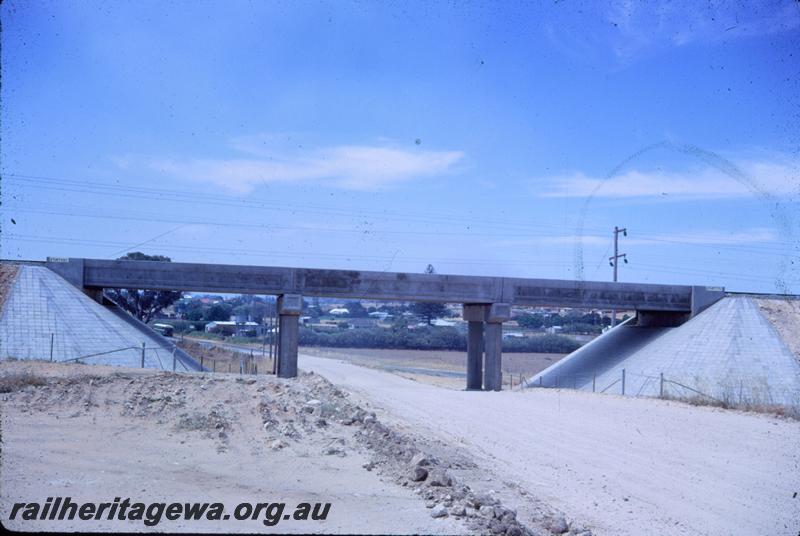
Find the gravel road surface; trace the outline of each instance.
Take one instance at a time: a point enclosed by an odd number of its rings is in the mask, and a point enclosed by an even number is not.
[[[800,530],[800,422],[759,414],[751,414],[652,399],[640,399],[563,390],[529,390],[522,392],[481,393],[447,390],[337,360],[301,355],[300,368],[315,371],[364,400],[385,419],[466,449],[484,471],[518,487],[520,515],[524,520],[525,497],[535,497],[561,510],[597,534],[634,535],[648,534],[705,535],[797,535]]]

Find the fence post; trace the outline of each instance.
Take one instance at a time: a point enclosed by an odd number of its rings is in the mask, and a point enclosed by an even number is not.
[[[176,370],[176,351],[177,347],[175,346],[174,345],[172,355],[173,358],[172,369],[174,373]]]
[[[213,368],[212,372],[216,372],[216,360],[213,360],[212,363],[212,368]]]
[[[592,393],[596,392],[596,372],[593,372],[592,389]]]
[[[542,387],[543,387],[543,378],[540,374],[539,382],[539,386]]]
[[[50,342],[50,362],[53,362],[53,358],[54,340],[54,333],[51,333]]]
[[[626,394],[625,393],[625,381],[626,377],[625,373],[625,369],[623,367],[622,372],[621,387],[622,395]]]
[[[142,343],[141,358],[141,368],[144,368],[145,366],[145,351],[146,343],[144,342]]]
[[[555,387],[558,388],[559,386],[560,380],[560,376],[557,375],[556,378]]]
[[[660,373],[660,393],[659,397],[662,398],[663,398],[664,392],[664,377],[663,373],[664,372]]]
[[[202,373],[202,369],[204,368],[204,356],[201,355],[200,359],[201,371]]]

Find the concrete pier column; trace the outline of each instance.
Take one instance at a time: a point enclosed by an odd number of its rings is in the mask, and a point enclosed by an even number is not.
[[[484,345],[484,323],[477,321],[468,321],[468,328],[467,353],[467,390],[482,390],[483,359]]]
[[[492,390],[497,391],[501,390],[502,382],[502,323],[487,323],[485,330],[485,355],[484,386],[485,390],[490,391]]]
[[[510,318],[510,304],[501,303],[491,304],[487,311],[485,331],[485,356],[484,379],[484,389],[498,391],[502,390],[502,323]]]
[[[302,310],[302,296],[297,294],[285,294],[278,297],[277,307],[279,316],[279,331],[280,335],[279,346],[279,353],[277,363],[277,377],[292,378],[297,376],[298,370],[298,364],[299,316]]]
[[[488,306],[480,304],[464,304],[463,309],[462,316],[468,323],[467,354],[467,390],[482,390],[483,384],[483,377],[484,329],[484,323]]]
[[[464,304],[464,308],[461,315],[467,322],[467,391],[480,391],[483,387],[483,327],[488,306],[479,304]]]

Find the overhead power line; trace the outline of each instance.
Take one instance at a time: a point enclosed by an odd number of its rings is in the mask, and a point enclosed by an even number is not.
[[[265,223],[253,223],[241,221],[220,221],[204,218],[195,220],[166,216],[160,212],[134,211],[129,210],[123,213],[105,214],[94,209],[91,213],[57,210],[43,210],[49,206],[61,207],[57,204],[37,202],[36,208],[15,206],[13,210],[19,212],[56,216],[104,219],[124,221],[139,221],[189,225],[206,225],[222,227],[234,227],[273,230],[295,230],[311,232],[366,234],[434,236],[510,238],[545,237],[553,237],[552,231],[543,231],[539,233],[503,231],[502,237],[495,233],[471,231],[465,232],[434,230],[408,230],[378,229],[370,227],[360,228],[341,228],[328,225],[324,227],[309,225],[289,225]],[[738,245],[726,243],[712,243],[717,237],[709,238],[710,243],[701,243],[702,236],[694,237],[693,241],[686,241],[662,238],[645,234],[638,234],[637,239],[647,242],[664,243],[705,249],[755,253],[766,255],[785,256],[791,254],[790,247],[773,247],[757,245]],[[770,242],[776,244],[782,244],[782,242]],[[10,210],[7,203],[6,210]]]
[[[442,223],[475,226],[474,218],[438,213],[435,217],[428,213],[400,212],[384,210],[369,210],[361,208],[345,208],[320,205],[279,202],[260,199],[245,199],[225,195],[197,193],[155,188],[112,185],[58,178],[9,173],[3,176],[23,183],[28,187],[85,194],[89,193],[107,196],[187,203],[201,203],[214,206],[224,206],[247,209],[349,216],[357,215],[424,223]],[[511,227],[519,229],[539,228],[560,229],[564,227],[550,223],[526,223],[507,220],[488,219],[482,218],[480,224],[485,227]]]

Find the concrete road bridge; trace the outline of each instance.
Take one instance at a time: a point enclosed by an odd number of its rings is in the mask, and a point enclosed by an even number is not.
[[[724,289],[694,286],[474,276],[237,265],[69,258],[48,258],[44,265],[101,302],[103,288],[135,288],[139,289],[277,295],[280,334],[277,372],[280,377],[291,378],[297,376],[299,317],[305,296],[401,301],[463,303],[463,317],[468,323],[467,390],[501,390],[502,326],[511,316],[511,306],[545,306],[629,310],[636,310],[639,324],[672,326],[681,324],[724,296]]]

